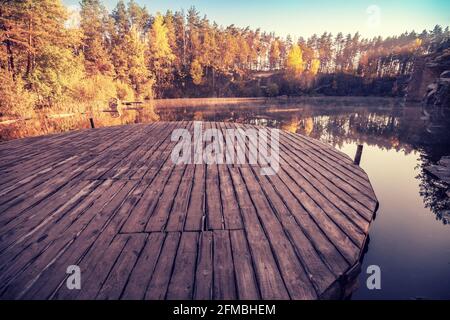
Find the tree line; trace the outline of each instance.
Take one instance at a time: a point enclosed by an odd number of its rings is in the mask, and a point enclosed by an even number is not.
[[[419,33],[412,31],[394,37],[366,39],[358,33],[345,35],[341,33],[334,35],[328,32],[305,39],[301,37],[294,41],[291,36],[282,37],[256,29],[238,27],[234,25],[223,27],[201,15],[193,6],[188,10],[153,14],[132,0],[126,3],[120,0],[110,13],[99,0],[80,0],[79,22],[68,24],[69,13],[59,0],[0,0],[0,75],[2,83],[0,90],[0,113],[4,115],[30,112],[37,109],[101,103],[113,96],[123,100],[178,97],[267,96],[313,92],[321,85],[320,78],[326,75],[343,74],[361,79],[395,78],[411,74],[415,57],[432,52],[450,40],[450,29],[437,26],[432,30]]]

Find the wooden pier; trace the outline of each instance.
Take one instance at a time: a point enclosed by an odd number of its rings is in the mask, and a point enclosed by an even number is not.
[[[16,140],[0,144],[0,299],[306,299],[337,298],[342,296],[342,285],[358,265],[377,205],[377,200],[366,173],[347,156],[328,145],[298,134],[280,132],[280,169],[276,175],[261,175],[259,164],[174,164],[170,156],[176,144],[170,137],[175,128],[185,128],[193,132],[193,122],[159,122],[155,123],[101,128]],[[81,289],[68,290],[66,269],[71,265],[79,266],[81,271]],[[252,127],[248,125],[204,122],[204,128],[231,129]]]

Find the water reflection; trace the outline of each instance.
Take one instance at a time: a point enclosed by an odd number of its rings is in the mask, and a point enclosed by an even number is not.
[[[419,106],[403,106],[400,101],[380,99],[356,99],[350,100],[330,98],[324,101],[316,99],[292,103],[288,101],[282,103],[271,101],[252,103],[202,105],[193,106],[186,102],[180,107],[167,106],[156,108],[157,115],[162,121],[185,120],[229,121],[267,126],[304,134],[329,143],[352,157],[358,144],[364,144],[361,166],[368,174],[380,203],[380,209],[370,231],[370,240],[362,265],[362,271],[358,277],[359,289],[352,293],[352,299],[398,299],[423,298],[450,299],[450,210],[449,187],[428,174],[423,168],[438,161],[443,155],[450,155],[450,126],[448,113],[425,111]],[[96,125],[112,125],[150,121],[155,115],[129,111],[119,118],[111,118],[108,114],[96,116]],[[85,117],[77,120],[43,122],[29,127],[53,133],[65,129],[56,126],[66,125],[72,128],[88,127],[89,123]],[[382,271],[382,291],[372,291],[365,287],[366,267],[373,264],[380,266]],[[20,134],[25,127],[19,127],[11,131],[12,135]]]
[[[86,129],[91,127],[89,120],[92,114],[82,113],[69,113],[63,117],[52,117],[48,114],[44,113],[41,114],[37,113],[32,118],[9,124],[0,124],[0,142],[3,141],[33,136],[44,135],[82,129]],[[94,121],[95,127],[100,127],[122,125],[137,123],[147,123],[152,121],[159,120],[158,116],[154,112],[153,105],[144,105],[140,108],[135,110],[123,110],[120,115],[109,112],[96,111],[92,115]]]
[[[435,214],[437,219],[445,224],[449,222],[446,212],[450,207],[450,200],[446,193],[448,187],[429,175],[423,168],[438,161],[441,156],[450,154],[450,122],[447,122],[450,117],[429,117],[424,120],[422,108],[418,105],[403,106],[400,101],[388,100],[384,101],[367,99],[351,103],[336,105],[312,102],[275,104],[271,103],[254,105],[250,104],[245,105],[164,107],[157,110],[161,119],[167,121],[184,120],[230,121],[268,126],[302,134],[327,142],[340,149],[347,145],[363,144],[387,151],[394,150],[408,156],[411,152],[417,152],[419,159],[417,163],[419,173],[416,178],[420,181],[420,195],[423,199],[424,204]],[[371,157],[375,160],[376,155],[369,155],[366,150],[363,155]]]

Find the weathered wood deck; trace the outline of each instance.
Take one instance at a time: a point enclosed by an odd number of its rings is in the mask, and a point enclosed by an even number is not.
[[[262,176],[257,165],[174,165],[170,157],[174,144],[170,138],[173,128],[192,128],[193,122],[155,123],[103,128],[11,141],[0,145],[0,299],[304,299],[335,297],[339,292],[339,282],[359,260],[377,203],[367,175],[345,155],[327,145],[303,136],[286,132],[280,134],[280,169],[277,175]],[[82,290],[68,290],[66,286],[66,267],[77,264],[81,269]],[[237,126],[230,123],[204,123],[209,127],[224,129]]]

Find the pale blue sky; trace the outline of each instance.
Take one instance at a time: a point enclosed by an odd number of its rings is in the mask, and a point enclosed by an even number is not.
[[[353,33],[358,31],[364,36],[370,37],[378,35],[387,36],[413,30],[420,32],[424,29],[431,29],[437,24],[444,26],[450,25],[450,0],[355,0],[340,1],[330,0],[281,0],[275,1],[267,0],[134,0],[141,5],[145,5],[152,15],[157,11],[164,12],[168,9],[175,11],[183,8],[187,10],[193,4],[201,14],[206,14],[210,20],[224,26],[234,24],[240,27],[249,26],[254,29],[258,27],[265,31],[270,32],[274,31],[278,35],[285,36],[290,33],[295,39],[299,36],[309,36],[314,33],[320,34],[326,31],[335,34],[340,31],[344,33]],[[108,9],[114,8],[117,2],[116,0],[102,0]],[[77,5],[79,0],[62,0],[65,5]]]

